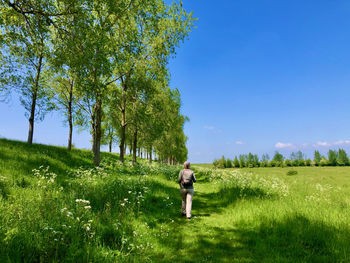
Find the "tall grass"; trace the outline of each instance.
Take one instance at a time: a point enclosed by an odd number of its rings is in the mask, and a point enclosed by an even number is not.
[[[132,166],[128,160],[123,166],[115,154],[103,153],[101,168],[94,168],[90,151],[75,150],[69,153],[65,148],[41,145],[29,145],[20,142],[0,140],[0,262],[199,262],[350,262],[350,199],[348,193],[350,189],[350,169],[346,167],[305,167],[295,168],[297,175],[287,176],[288,169],[282,168],[228,169],[220,171],[201,167],[194,167],[197,179],[193,203],[193,220],[184,220],[180,215],[181,200],[176,180],[180,167],[149,165],[141,160],[139,166]]]

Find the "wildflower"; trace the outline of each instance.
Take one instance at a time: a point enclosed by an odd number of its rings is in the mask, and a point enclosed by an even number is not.
[[[91,206],[84,206],[85,209],[91,209]]]
[[[82,199],[77,199],[75,200],[77,203],[90,204],[90,201]]]
[[[121,207],[122,205],[124,208],[125,204],[126,203],[121,203]]]

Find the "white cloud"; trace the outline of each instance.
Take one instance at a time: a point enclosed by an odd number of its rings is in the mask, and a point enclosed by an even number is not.
[[[295,146],[291,143],[285,143],[279,142],[275,144],[275,147],[279,149],[288,148],[295,148]]]
[[[331,146],[331,144],[327,142],[319,142],[321,141],[317,142],[317,143],[313,145],[317,147],[317,146],[328,147],[326,146]]]
[[[350,144],[350,140],[341,140],[333,143],[335,144],[333,145],[346,145]]]
[[[338,140],[340,141],[331,142],[323,141],[319,141],[316,143],[306,143],[298,144],[288,143],[278,142],[275,144],[275,148],[282,149],[307,149],[311,147],[317,148],[319,147],[323,147],[342,146],[350,146],[350,140]]]
[[[213,126],[204,126],[205,129],[209,130],[213,130],[216,128]]]
[[[237,146],[238,145],[242,145],[246,143],[242,141],[241,141],[236,141]]]
[[[223,132],[221,130],[216,128],[217,127],[207,125],[203,127],[205,128],[203,129],[206,129],[212,131],[214,133],[219,134]]]

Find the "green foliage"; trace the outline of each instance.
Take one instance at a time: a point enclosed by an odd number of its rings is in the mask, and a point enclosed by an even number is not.
[[[311,258],[319,262],[346,262],[350,255],[348,214],[343,212],[347,207],[346,199],[349,188],[345,183],[349,174],[348,167],[325,168],[302,167],[294,168],[298,176],[288,177],[284,168],[269,168],[212,170],[192,165],[197,178],[193,207],[193,220],[185,222],[180,215],[181,199],[176,181],[181,166],[148,165],[146,160],[138,160],[139,164],[133,166],[128,158],[124,165],[118,162],[118,155],[103,153],[101,167],[95,168],[91,159],[91,152],[72,149],[71,153],[63,148],[4,140],[0,140],[0,170],[9,190],[8,199],[0,197],[0,261],[85,262],[188,262],[192,261],[225,262],[234,258],[238,262],[281,262],[307,262]],[[26,183],[20,186],[23,177]],[[242,246],[237,253],[236,246]],[[236,222],[233,229],[232,222]]]
[[[285,166],[290,167],[292,166],[292,162],[288,159],[287,158],[284,162]]]
[[[341,149],[338,150],[338,153],[337,157],[338,155],[337,164],[340,166],[349,166],[349,159],[345,150]]]
[[[235,168],[239,168],[240,166],[239,160],[238,159],[236,155],[233,161],[233,165]]]
[[[222,156],[220,160],[219,158],[218,165],[217,167],[221,169],[226,168],[225,165],[226,167],[226,160],[224,156]]]
[[[319,151],[315,150],[314,155],[314,160],[315,166],[319,166],[321,161],[322,157]]]
[[[247,159],[245,155],[239,155],[239,162],[240,168],[242,168],[246,167],[247,162],[246,159]]]
[[[240,155],[238,160],[237,155],[233,161],[233,167],[237,168],[241,168],[268,167],[283,167],[314,166],[346,166],[350,165],[350,161],[348,156],[345,150],[339,149],[338,151],[330,150],[328,153],[328,159],[321,155],[319,151],[314,151],[314,161],[308,158],[303,159],[307,157],[300,151],[291,153],[290,159],[284,159],[283,155],[278,152],[275,153],[273,158],[270,162],[267,154],[262,155],[260,161],[258,155],[250,153],[246,155]],[[219,159],[213,163],[216,168],[219,164]]]
[[[10,193],[10,189],[8,183],[8,179],[6,177],[0,176],[0,199],[1,197],[6,199]]]
[[[273,167],[281,167],[283,164],[284,158],[282,154],[280,154],[277,150],[274,155],[272,161],[274,162],[270,165]]]
[[[319,164],[320,166],[325,167],[323,166],[328,166],[329,164],[328,160],[327,160],[323,155]]]
[[[296,175],[299,173],[295,170],[289,170],[287,173],[288,176]]]
[[[232,160],[228,158],[227,157],[226,162],[225,168],[232,168],[233,167],[232,162]]]
[[[333,150],[329,150],[328,153],[328,164],[331,166],[336,166],[337,164],[337,158],[338,160],[337,152]]]
[[[186,137],[183,131],[184,122],[189,119],[180,113],[181,100],[178,90],[171,90],[169,86],[170,76],[168,67],[169,59],[175,55],[176,48],[187,38],[195,20],[183,7],[182,3],[153,0],[149,1],[110,0],[104,1],[95,0],[59,1],[54,0],[42,1],[20,1],[0,1],[0,27],[2,32],[0,42],[0,59],[2,66],[0,70],[0,95],[7,97],[15,87],[21,96],[21,102],[27,111],[30,124],[28,143],[32,143],[34,120],[43,118],[46,113],[53,109],[60,109],[67,118],[71,134],[73,122],[83,129],[89,129],[92,136],[92,148],[95,166],[100,165],[100,145],[107,143],[112,146],[118,134],[120,145],[120,159],[124,161],[125,144],[134,145],[136,149],[147,149],[151,158],[154,151],[163,161],[168,159],[169,164],[182,162],[187,159]]]
[[[306,167],[307,166],[311,166],[312,164],[312,163],[311,159],[306,159],[305,162]]]

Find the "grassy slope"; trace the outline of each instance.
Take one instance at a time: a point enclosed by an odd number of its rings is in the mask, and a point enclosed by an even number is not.
[[[265,186],[257,184],[234,185],[230,183],[210,180],[211,175],[198,168],[193,207],[193,220],[187,221],[179,217],[180,199],[178,188],[175,182],[177,169],[156,168],[150,169],[146,166],[136,169],[128,167],[112,166],[105,165],[108,176],[96,177],[89,175],[82,177],[71,177],[68,171],[75,171],[81,166],[85,167],[82,172],[93,166],[91,152],[75,150],[70,154],[63,148],[40,145],[29,146],[19,142],[0,140],[0,175],[7,178],[8,197],[0,199],[0,252],[1,262],[11,259],[15,261],[23,260],[21,253],[27,253],[26,261],[52,259],[83,262],[90,261],[112,262],[116,261],[135,262],[350,262],[350,256],[350,199],[348,194],[350,189],[350,169],[346,167],[328,168],[296,168],[298,175],[286,177],[287,168],[270,168],[246,169],[243,178],[251,178],[250,172],[261,174],[263,179],[277,178],[289,186],[289,194],[285,197],[268,195]],[[59,213],[64,206],[77,215],[80,209],[74,201],[78,198],[90,200],[92,208],[86,216],[93,219],[92,227],[96,233],[92,239],[81,232],[81,226],[75,221],[69,222]],[[57,187],[43,189],[36,186],[37,180],[31,171],[41,165],[49,166],[58,176]],[[54,236],[47,234],[43,229],[48,225],[57,230],[66,221],[72,225],[72,234],[61,229],[64,234],[62,244],[50,245]],[[116,155],[104,154],[104,159],[115,160]],[[30,243],[33,236],[37,238],[37,244]],[[21,186],[21,177],[27,182]],[[58,191],[59,187],[64,187],[63,191]],[[10,221],[15,215],[16,221]]]

